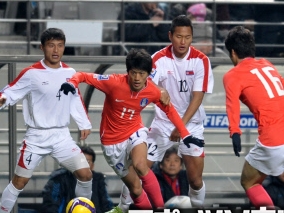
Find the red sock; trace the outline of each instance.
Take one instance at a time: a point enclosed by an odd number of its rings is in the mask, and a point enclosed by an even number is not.
[[[140,209],[145,210],[151,210],[152,208],[152,206],[147,196],[147,195],[144,190],[142,190],[142,194],[138,197],[137,198],[133,197],[130,193],[130,195],[133,201],[135,206]]]
[[[155,208],[164,207],[164,203],[161,192],[159,184],[152,170],[149,170],[148,174],[147,174],[144,176],[139,178],[142,180],[142,186],[143,188],[147,194],[147,195],[153,204]]]
[[[253,186],[247,190],[246,189],[246,193],[248,197],[254,206],[258,209],[261,207],[266,207],[270,206],[270,207],[274,206],[273,202],[270,197],[266,191],[262,186],[263,185],[258,184]]]

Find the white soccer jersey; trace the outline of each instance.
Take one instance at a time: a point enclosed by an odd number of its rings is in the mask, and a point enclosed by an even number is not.
[[[202,91],[206,93],[212,93],[214,81],[211,66],[209,59],[206,55],[192,47],[191,46],[186,56],[182,59],[176,58],[172,51],[172,45],[171,45],[157,52],[152,56],[153,60],[153,67],[152,72],[150,76],[155,83],[167,90],[171,98],[171,101],[175,107],[181,117],[182,117],[187,109],[192,97],[192,91]],[[205,118],[206,114],[203,105],[201,105],[195,115],[191,118],[190,122],[202,122]],[[164,112],[163,112],[158,108],[156,106],[156,119],[168,120]]]
[[[23,114],[26,125],[33,128],[55,128],[68,126],[70,122],[70,114],[76,122],[80,130],[87,129],[91,129],[92,127],[85,109],[81,96],[77,93],[74,95],[70,93],[66,97],[63,92],[59,92],[62,83],[63,83],[70,79],[75,72],[75,70],[62,62],[60,68],[54,69],[49,67],[44,64],[43,60],[42,60],[22,70],[16,79],[0,91],[0,96],[2,95],[7,98],[6,103],[0,108],[3,108],[7,106],[16,104],[19,100],[23,99]]]

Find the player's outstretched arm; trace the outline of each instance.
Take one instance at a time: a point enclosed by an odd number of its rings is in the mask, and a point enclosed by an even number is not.
[[[75,86],[71,83],[67,82],[66,82],[62,84],[60,90],[61,92],[62,90],[65,95],[68,95],[69,91],[70,92],[73,94],[77,93],[76,92]]]

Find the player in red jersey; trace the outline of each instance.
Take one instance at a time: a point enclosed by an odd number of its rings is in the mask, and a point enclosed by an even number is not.
[[[198,139],[191,136],[172,104],[164,105],[160,102],[161,94],[160,90],[148,77],[152,69],[152,57],[144,50],[131,49],[126,58],[127,74],[100,75],[89,73],[79,72],[74,75],[68,83],[63,83],[61,89],[66,95],[69,92],[75,93],[79,83],[84,82],[95,87],[106,94],[102,115],[102,119],[100,127],[100,132],[102,147],[105,158],[109,164],[130,190],[130,194],[136,206],[141,209],[153,209],[149,199],[150,199],[154,208],[164,207],[163,201],[158,182],[152,171],[147,165],[147,142],[148,128],[144,127],[140,113],[148,104],[153,103],[163,110],[178,129],[185,143],[190,147],[189,143],[194,144],[199,143]],[[113,212],[117,212],[115,208]]]
[[[229,129],[232,140],[234,151],[236,156],[240,156],[241,148],[241,131],[239,127],[240,117],[240,101],[246,105],[252,113],[258,124],[258,131],[259,135],[256,141],[256,145],[252,148],[245,158],[245,162],[243,168],[241,178],[241,184],[253,205],[258,208],[261,206],[273,206],[273,202],[261,184],[267,175],[277,176],[283,173],[284,157],[284,94],[283,79],[273,64],[264,58],[258,59],[255,58],[255,44],[253,36],[250,31],[241,26],[237,26],[230,31],[225,41],[225,45],[230,55],[230,57],[235,67],[228,71],[224,76],[223,81],[226,94],[226,108],[229,120]]]
[[[179,156],[183,158],[190,186],[188,193],[193,207],[202,207],[204,204],[206,187],[202,176],[204,165],[205,152],[204,151],[204,131],[203,120],[207,117],[202,102],[205,95],[213,92],[214,79],[209,58],[203,53],[191,46],[192,41],[194,34],[191,20],[186,15],[180,15],[173,19],[169,33],[168,33],[171,44],[152,55],[153,60],[151,76],[153,82],[167,90],[171,98],[171,103],[173,104],[189,132],[195,137],[200,139],[201,143],[197,144],[192,144],[189,149],[182,141],[179,133],[172,122],[167,118],[166,114],[157,107],[155,107],[155,116],[151,124],[147,140],[149,145],[148,150],[148,166],[151,167],[154,162],[162,160],[167,149],[171,147],[179,140]],[[119,204],[118,206],[126,213],[128,209],[131,201],[127,187],[123,186]]]

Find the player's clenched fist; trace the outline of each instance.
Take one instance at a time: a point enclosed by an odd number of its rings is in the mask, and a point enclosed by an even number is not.
[[[62,90],[65,95],[68,95],[69,91],[70,92],[73,94],[77,93],[76,92],[76,90],[73,84],[66,82],[62,84],[60,90],[61,92]]]

